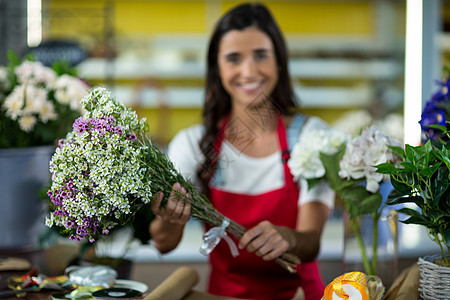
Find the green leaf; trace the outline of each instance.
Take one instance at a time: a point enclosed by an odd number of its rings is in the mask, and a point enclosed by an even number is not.
[[[320,158],[326,170],[326,178],[328,183],[333,190],[338,191],[342,188],[342,184],[344,180],[340,177],[338,173],[340,169],[339,162],[342,158],[344,154],[345,150],[345,145],[341,150],[336,153],[331,155],[322,153],[320,153]]]
[[[345,202],[349,213],[351,218],[355,217],[360,215],[373,213],[377,211],[381,204],[382,199],[380,193],[371,193],[366,190],[364,186],[356,186],[358,187],[348,188],[343,190],[339,195]]]
[[[397,167],[395,167],[395,165],[391,163],[384,163],[374,166],[377,168],[376,171],[377,173],[386,174],[397,174],[399,171]]]
[[[421,148],[424,146],[413,146],[406,144],[405,146],[405,150],[407,161],[414,163],[420,161],[420,160],[424,153],[428,152],[429,151],[424,151],[425,149]]]
[[[431,225],[432,227],[432,222],[431,222],[424,216],[419,212],[413,209],[409,208],[402,208],[398,210],[399,213],[403,213],[411,217],[401,222],[403,223],[408,224],[414,224],[426,226],[428,229]]]
[[[308,189],[311,189],[323,180],[323,178],[315,178],[313,179],[306,179],[308,185]]]
[[[389,205],[394,205],[408,203],[413,203],[420,207],[423,207],[424,203],[424,199],[422,197],[418,196],[403,196],[403,194],[393,194],[388,197],[388,198],[395,197],[395,198],[387,203]]]
[[[403,161],[406,157],[406,156],[404,148],[396,146],[387,145],[388,147],[389,148],[395,153],[400,156]]]
[[[412,189],[409,185],[401,181],[400,182],[400,178],[406,182],[409,182],[406,174],[400,174],[399,176],[399,180],[398,180],[392,176],[390,178],[391,183],[396,191],[400,192],[400,193],[408,195],[411,193]]]
[[[440,155],[441,160],[443,161],[449,170],[450,170],[450,160],[448,156],[448,153],[445,153],[441,152]],[[445,151],[448,152],[448,150]]]
[[[429,124],[431,125],[426,125],[427,127],[439,130],[443,132],[444,132],[448,129],[446,127],[441,125],[435,124]]]
[[[447,202],[448,198],[448,190],[450,186],[450,183],[448,179],[449,177],[449,173],[448,169],[439,168],[437,172],[437,176],[431,181],[430,186],[431,192],[433,193],[434,197],[432,204],[434,206],[438,205],[440,201],[442,196],[445,195],[444,197]]]
[[[402,165],[405,169],[406,171],[411,172],[418,172],[418,170],[416,166],[413,163],[406,161],[399,164]]]
[[[443,233],[443,237],[445,241],[446,244],[449,245],[450,245],[450,227],[449,227],[445,229]]]
[[[440,167],[441,163],[437,163],[437,164],[430,166],[419,171],[419,173],[418,173],[420,177],[428,179],[432,177],[436,170]]]

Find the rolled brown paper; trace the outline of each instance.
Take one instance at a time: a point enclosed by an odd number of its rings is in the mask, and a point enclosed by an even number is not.
[[[177,269],[159,285],[144,298],[144,300],[168,299],[177,300],[185,298],[187,294],[191,292],[192,288],[198,283],[199,277],[197,272],[192,268],[184,266]]]

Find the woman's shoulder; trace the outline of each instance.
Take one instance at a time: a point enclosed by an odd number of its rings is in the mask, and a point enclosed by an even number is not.
[[[317,129],[326,129],[330,127],[327,123],[320,118],[316,116],[311,116],[301,113],[297,113],[291,116],[290,117],[290,122],[289,120],[288,130],[294,130],[298,131],[302,129],[314,128]]]
[[[197,124],[181,130],[177,132],[170,142],[168,146],[169,153],[173,153],[175,151],[180,151],[199,152],[199,142],[203,135],[204,131],[204,126],[200,124]]]
[[[176,133],[173,139],[182,139],[195,140],[199,141],[201,138],[204,132],[204,126],[201,124],[194,124],[196,125],[192,125],[189,127],[182,129]]]
[[[331,127],[327,123],[320,118],[315,116],[309,116],[301,113],[297,113],[291,117],[291,121],[287,129],[288,142],[291,148],[296,144],[300,137],[300,140],[305,133],[315,130],[325,129],[329,129]]]

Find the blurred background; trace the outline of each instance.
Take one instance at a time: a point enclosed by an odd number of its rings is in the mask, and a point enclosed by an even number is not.
[[[177,131],[201,121],[207,43],[216,21],[227,9],[243,1],[106,0],[0,0],[0,64],[7,64],[6,53],[10,49],[22,56],[32,51],[38,60],[49,62],[63,57],[68,59],[78,68],[78,75],[92,84],[108,87],[116,98],[136,110],[140,116],[148,119],[151,135],[164,148]],[[262,1],[270,8],[286,38],[290,59],[289,67],[297,94],[301,102],[301,110],[307,114],[319,116],[331,125],[354,134],[362,127],[374,122],[388,134],[401,140],[405,138],[405,129],[417,128],[422,105],[436,88],[434,80],[442,78],[450,45],[450,0],[354,0],[278,1]],[[131,258],[142,263],[135,267],[133,278],[140,280],[145,277],[152,286],[172,270],[159,269],[159,277],[153,281],[155,266],[150,267],[145,264],[156,262],[194,264],[202,273],[206,267],[205,258],[199,256],[198,251],[201,236],[199,224],[193,224],[181,250],[165,258],[147,249],[141,249],[130,254]],[[341,243],[335,236],[343,237],[328,225],[321,257],[323,269],[327,283],[342,272],[339,267]],[[404,257],[416,261],[418,254],[406,250],[417,249],[424,231],[415,236],[413,231],[407,238],[417,241],[404,249]],[[408,54],[419,51],[421,55],[408,65]],[[415,3],[423,3],[420,11],[407,12]],[[419,115],[408,114],[408,107],[418,108]],[[407,79],[412,76],[420,83],[408,85]],[[417,25],[420,30],[408,29],[408,25]],[[404,116],[413,116],[409,122]]]
[[[223,1],[85,0],[0,0],[2,42],[0,46],[0,63],[5,63],[7,49],[12,49],[21,54],[44,43],[65,42],[74,43],[87,53],[78,65],[79,75],[94,85],[104,85],[111,89],[116,98],[135,108],[141,116],[148,118],[152,134],[164,146],[178,130],[200,121],[205,69],[205,55],[209,36],[217,19],[227,10],[240,1]],[[290,69],[303,112],[319,116],[331,124],[339,121],[339,126],[345,126],[340,119],[349,120],[347,113],[363,110],[358,116],[371,117],[380,120],[393,113],[402,114],[403,107],[406,7],[406,0],[345,0],[320,1],[263,1],[271,10],[278,21],[287,41],[290,58]],[[439,19],[445,17],[445,2],[439,8]],[[442,26],[436,34],[446,35]],[[402,135],[401,128],[397,128],[396,135]]]

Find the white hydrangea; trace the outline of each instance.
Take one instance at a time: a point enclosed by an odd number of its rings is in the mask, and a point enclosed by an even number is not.
[[[305,135],[293,148],[291,152],[291,156],[288,162],[288,165],[295,179],[298,180],[300,177],[306,179],[315,179],[323,177],[326,171],[320,158],[320,153],[329,154],[335,154],[345,142],[349,139],[349,135],[333,129],[323,129],[319,130],[315,130],[305,134]]]
[[[376,172],[375,166],[379,164],[395,160],[395,153],[387,145],[402,147],[400,142],[391,138],[377,129],[374,125],[370,127],[365,128],[360,135],[355,137],[347,143],[345,153],[340,163],[340,168],[339,175],[343,178],[361,179],[366,178],[366,190],[370,192],[374,192],[378,191],[380,182],[389,179],[382,174]]]

